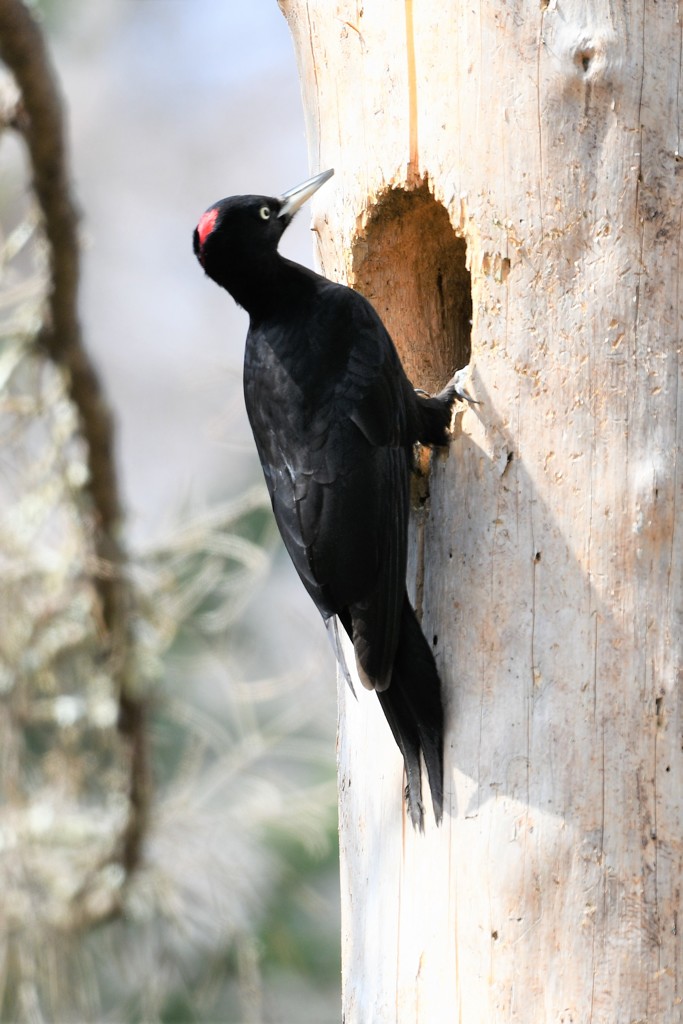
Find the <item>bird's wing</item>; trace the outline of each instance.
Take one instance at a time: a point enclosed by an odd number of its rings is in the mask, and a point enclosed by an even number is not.
[[[307,325],[307,352],[298,378],[298,363],[293,356],[288,363],[289,379],[281,385],[289,391],[292,406],[269,412],[269,402],[260,399],[257,411],[250,415],[278,526],[296,569],[324,618],[336,613],[351,632],[366,683],[387,686],[395,652],[405,585],[409,474],[411,447],[406,441],[406,379],[392,343],[375,310],[356,292],[329,285],[313,322]],[[304,411],[298,422],[294,406]]]

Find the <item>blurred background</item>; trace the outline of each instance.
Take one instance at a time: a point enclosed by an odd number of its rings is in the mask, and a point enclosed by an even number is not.
[[[118,457],[126,516],[125,537],[138,596],[139,683],[152,706],[147,728],[154,793],[139,866],[131,880],[116,877],[106,851],[122,811],[112,796],[116,745],[106,671],[97,662],[96,625],[82,585],[88,540],[75,490],[84,473],[78,431],[62,380],[35,359],[26,343],[44,297],[44,254],[30,243],[36,224],[23,145],[10,131],[0,138],[2,265],[0,533],[0,695],[4,777],[0,838],[0,883],[8,898],[0,922],[0,1018],[7,1021],[329,1022],[339,1020],[339,919],[335,769],[335,670],[319,617],[296,578],[277,538],[243,406],[240,376],[247,316],[202,273],[192,253],[192,230],[204,209],[222,196],[245,192],[278,194],[320,169],[308,167],[297,71],[287,25],[274,0],[227,3],[217,0],[43,0],[33,6],[48,39],[68,114],[73,184],[82,215],[83,252],[80,306],[85,343],[98,368],[116,419]],[[117,913],[103,913],[97,928],[80,928],[69,908],[86,870],[120,893]],[[281,249],[290,258],[313,265],[308,215],[304,210],[285,235]]]

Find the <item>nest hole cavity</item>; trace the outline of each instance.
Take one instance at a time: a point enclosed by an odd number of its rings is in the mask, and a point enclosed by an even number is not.
[[[469,364],[471,348],[472,294],[465,239],[455,233],[446,208],[432,194],[426,182],[415,189],[393,188],[381,194],[370,212],[364,231],[355,238],[352,253],[353,286],[372,302],[388,330],[398,350],[407,374],[413,385],[434,393],[444,386],[456,370]]]

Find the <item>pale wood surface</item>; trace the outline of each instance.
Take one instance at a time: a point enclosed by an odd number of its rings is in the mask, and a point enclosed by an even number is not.
[[[325,274],[354,284],[354,268],[367,267],[368,217],[388,187],[416,187],[425,179],[466,245],[473,289],[472,390],[484,404],[459,415],[449,456],[432,462],[429,514],[414,532],[423,621],[448,690],[447,813],[440,831],[429,818],[425,837],[414,834],[402,811],[400,759],[373,695],[360,692],[358,703],[340,686],[340,794],[342,865],[344,1010],[346,1024],[373,1022],[572,1024],[673,1024],[683,1019],[683,914],[681,647],[683,630],[683,495],[681,472],[681,236],[683,161],[678,159],[683,103],[680,82],[683,14],[674,2],[497,2],[282,0],[299,60],[313,172],[333,165],[337,175],[316,198],[313,217]],[[390,327],[418,373],[423,319],[417,288]],[[394,245],[372,300],[395,306],[405,268]],[[382,233],[372,236],[372,260],[382,263]]]

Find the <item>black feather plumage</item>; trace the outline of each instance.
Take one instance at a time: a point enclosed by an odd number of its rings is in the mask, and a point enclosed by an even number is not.
[[[437,397],[419,395],[408,381],[395,348],[376,311],[363,296],[279,256],[276,244],[299,204],[321,181],[317,178],[280,198],[250,196],[225,199],[206,212],[195,232],[194,249],[206,272],[246,308],[250,318],[244,361],[244,391],[247,410],[279,529],[295,569],[326,622],[336,615],[352,641],[362,683],[375,690],[405,762],[409,810],[414,825],[423,827],[420,756],[424,758],[437,822],[441,819],[443,804],[443,710],[440,682],[432,652],[405,593],[410,479],[414,443],[446,445],[452,405],[459,393],[452,383]]]

